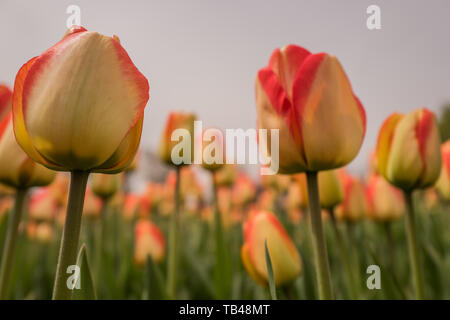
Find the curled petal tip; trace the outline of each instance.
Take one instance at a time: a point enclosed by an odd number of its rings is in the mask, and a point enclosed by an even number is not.
[[[76,33],[83,32],[87,31],[88,30],[81,26],[74,25],[68,29],[65,33],[63,37],[63,39],[66,38],[66,37]]]

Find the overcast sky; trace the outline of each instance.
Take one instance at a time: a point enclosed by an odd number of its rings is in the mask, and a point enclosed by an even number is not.
[[[67,6],[73,4],[81,7],[81,24],[88,29],[108,35],[116,34],[136,65],[150,81],[150,101],[146,109],[142,148],[155,150],[168,112],[174,109],[194,111],[206,125],[224,128],[253,128],[256,121],[256,109],[254,99],[254,79],[258,69],[265,66],[273,49],[291,43],[300,45],[314,52],[324,51],[336,55],[344,66],[355,92],[360,98],[367,112],[367,135],[360,153],[351,165],[352,171],[362,171],[376,140],[378,129],[384,119],[394,111],[407,112],[424,105],[438,112],[441,103],[450,100],[450,0],[415,1],[335,0],[311,1],[249,0],[235,1],[203,0],[153,1],[21,1],[0,0],[0,82],[12,84],[17,71],[28,59],[41,53],[60,39],[65,32],[68,15],[66,11]],[[368,30],[366,26],[366,7],[376,3],[381,9],[381,30]]]

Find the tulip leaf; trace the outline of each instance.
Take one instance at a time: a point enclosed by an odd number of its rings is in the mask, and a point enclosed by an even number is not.
[[[79,279],[75,281],[79,281],[80,287],[78,288],[75,287],[72,292],[72,300],[96,300],[97,298],[94,285],[93,280],[92,274],[90,269],[86,252],[86,246],[87,245],[83,244],[80,249],[78,254],[77,263],[76,263],[80,270],[79,275]]]
[[[154,300],[159,299],[166,299],[164,281],[162,273],[159,267],[153,260],[150,255],[147,255],[146,266],[145,268],[146,284],[144,299],[150,299]]]
[[[272,264],[269,252],[267,245],[267,239],[265,239],[265,257],[268,274],[269,285],[269,289],[272,301],[273,300],[277,300],[276,288],[275,284],[273,271]]]

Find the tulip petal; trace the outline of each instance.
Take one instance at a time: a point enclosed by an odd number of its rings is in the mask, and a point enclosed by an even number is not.
[[[380,130],[377,142],[376,150],[377,162],[377,170],[381,175],[386,176],[387,174],[387,167],[389,155],[390,150],[395,130],[398,123],[403,117],[403,115],[396,113],[394,113],[385,120]]]
[[[262,141],[266,139],[265,135],[259,136],[260,140],[259,143],[267,146],[267,150],[271,153],[271,129],[279,129],[279,141],[280,145],[279,150],[279,169],[279,173],[292,173],[305,170],[306,165],[301,152],[302,148],[302,144],[299,133],[294,120],[291,104],[287,98],[285,92],[278,83],[275,74],[270,70],[266,68],[259,72],[256,81],[256,97],[258,112],[258,128],[268,130],[267,135],[267,141]]]
[[[419,111],[419,120],[416,127],[416,131],[419,147],[420,154],[422,158],[422,162],[424,165],[423,171],[420,177],[420,183],[421,187],[432,186],[439,176],[441,166],[440,143],[440,139],[438,129],[438,124],[435,115],[430,111],[425,108]]]
[[[99,167],[94,170],[94,172],[109,173],[111,174],[119,172],[131,165],[133,161],[139,146],[142,131],[143,123],[143,115],[135,126],[130,129],[130,130],[112,156],[104,163]]]
[[[26,129],[23,108],[23,86],[29,70],[36,60],[37,57],[31,59],[25,64],[20,69],[16,76],[14,88],[12,108],[13,112],[12,115],[14,126],[14,132],[17,142],[31,159],[53,170],[63,170],[62,167],[46,159],[36,150]]]
[[[409,189],[416,186],[421,174],[424,169],[424,163],[420,151],[418,140],[416,134],[416,126],[418,114],[415,112],[406,115],[401,119],[395,129],[386,169],[387,179],[395,185],[403,189]]]
[[[31,141],[37,151],[46,157],[48,161],[75,170],[91,170],[110,159],[129,131],[141,117],[148,98],[148,83],[144,76],[138,71],[118,41],[95,32],[81,31],[70,34],[32,62],[23,84],[22,107],[25,126],[22,130],[27,130]]]
[[[307,166],[309,171],[315,171],[326,170],[340,167],[350,162],[357,154],[363,141],[365,130],[365,113],[358,99],[356,99],[346,75],[340,63],[335,57],[322,53],[308,56],[298,71],[293,87],[293,101],[296,118],[303,142]]]
[[[292,89],[294,80],[297,72],[303,62],[311,53],[307,50],[301,47],[293,45],[287,45],[281,49],[281,50],[277,48],[273,53],[269,61],[269,68],[276,74],[278,81],[284,90],[291,99],[292,97]]]

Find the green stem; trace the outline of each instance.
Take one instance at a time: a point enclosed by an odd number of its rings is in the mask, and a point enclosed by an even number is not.
[[[404,191],[405,198],[406,202],[406,227],[409,253],[410,261],[412,268],[414,287],[415,285],[416,300],[424,299],[424,290],[422,273],[419,254],[419,249],[416,230],[414,212],[412,197],[412,191]]]
[[[336,217],[335,218],[334,208],[331,208],[329,211],[331,223],[335,236],[337,244],[339,248],[340,254],[342,261],[346,274],[347,280],[347,284],[350,292],[351,298],[355,300],[358,299],[358,288],[354,278],[353,270],[352,269],[348,252],[344,239],[340,230],[337,224]]]
[[[171,217],[170,223],[169,238],[169,248],[167,279],[167,293],[169,299],[176,299],[176,290],[178,254],[178,237],[179,229],[178,231],[180,208],[180,173],[181,167],[177,165],[176,170],[176,175],[175,198],[174,197],[175,205],[175,209]]]
[[[68,288],[66,281],[69,274],[66,273],[68,266],[76,264],[79,238],[81,226],[81,220],[85,195],[86,186],[89,174],[89,172],[77,171],[73,171],[71,174],[71,178],[69,196],[64,228],[63,231],[54,285],[52,300],[71,300],[72,290]]]
[[[18,236],[18,229],[20,221],[22,216],[23,210],[23,206],[27,190],[28,189],[17,189],[14,206],[12,211],[10,211],[8,222],[8,227],[5,242],[3,249],[1,264],[0,269],[0,299],[6,299],[8,294],[9,284],[11,277],[11,273],[14,260]]]
[[[308,196],[310,211],[310,221],[312,236],[315,260],[317,275],[317,279],[319,291],[319,298],[322,300],[326,300],[333,299],[332,287],[330,270],[326,245],[323,230],[318,185],[317,172],[306,172],[307,180]]]

